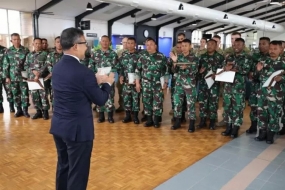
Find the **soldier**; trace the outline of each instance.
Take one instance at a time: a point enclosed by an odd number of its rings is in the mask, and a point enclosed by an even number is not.
[[[142,86],[142,101],[144,106],[144,110],[147,120],[144,126],[149,127],[153,126],[156,128],[160,127],[160,124],[163,107],[163,103],[164,95],[162,89],[165,89],[167,86],[169,75],[168,77],[167,70],[167,60],[165,56],[157,51],[157,47],[156,43],[153,39],[149,39],[146,44],[147,52],[142,55],[139,59],[135,72],[136,76],[136,88],[137,92],[140,92]],[[164,84],[161,84],[162,80],[160,79],[164,79]]]
[[[84,59],[79,62],[87,67],[88,67],[90,61],[91,55],[90,51],[87,49],[85,53],[85,58]]]
[[[252,64],[250,69],[249,78],[251,81],[251,88],[250,86],[251,91],[249,99],[249,105],[251,108],[250,115],[251,125],[249,129],[245,132],[249,134],[254,133],[257,131],[257,92],[260,86],[260,82],[258,78],[253,78],[253,72],[256,70],[256,66],[258,62],[264,62],[269,56],[269,49],[270,39],[267,37],[261,37],[259,40],[259,52],[253,53],[252,58]]]
[[[44,85],[46,92],[47,95],[50,95],[50,97],[52,96],[51,93],[52,93],[51,84],[51,79],[47,79],[44,81]],[[45,51],[48,55],[51,51],[52,53],[52,50],[48,48],[48,43],[47,39],[43,38],[41,38],[42,48],[41,48],[42,50],[40,51]],[[45,76],[47,76],[49,74],[48,69],[47,70],[46,68],[44,72],[46,73],[41,73]]]
[[[52,52],[48,54],[46,61],[47,69],[49,71],[49,75],[45,78],[51,78],[52,76],[52,70],[56,63],[62,58],[63,54],[62,48],[60,42],[60,36],[57,36],[55,39],[55,51]],[[53,90],[52,90],[51,91],[50,99],[52,104],[53,104]],[[51,81],[51,89],[52,89],[52,83]]]
[[[177,75],[175,86],[174,97],[174,110],[175,124],[170,128],[174,130],[181,127],[181,116],[183,108],[184,96],[186,95],[188,111],[189,114],[188,117],[190,121],[188,132],[195,132],[195,119],[196,121],[195,104],[197,95],[196,88],[196,76],[198,69],[199,60],[191,50],[191,42],[188,38],[182,41],[182,54],[178,55],[178,56],[172,53],[170,56],[174,63],[173,66]],[[178,62],[190,63],[184,65],[178,66],[175,64]]]
[[[117,114],[118,113],[124,111],[124,101],[122,95],[122,90],[123,86],[120,82],[120,80],[118,80],[116,84],[118,91],[119,99],[118,104],[119,102],[119,108],[116,109]],[[122,55],[122,54],[128,50],[127,48],[127,44],[128,38],[126,37],[122,39],[122,41],[123,49],[119,50],[118,50],[117,54],[119,59]]]
[[[243,122],[243,113],[245,106],[245,86],[246,76],[248,75],[252,61],[250,56],[244,51],[245,43],[244,39],[240,38],[236,38],[234,45],[235,49],[235,53],[228,56],[227,55],[224,71],[234,71],[235,75],[233,83],[225,83],[224,92],[224,120],[226,124],[226,130],[221,134],[224,136],[230,136],[233,138],[237,138],[239,129]]]
[[[48,54],[50,51],[48,47],[48,42],[46,38],[41,38],[42,44],[42,51],[46,51]]]
[[[10,112],[15,112],[13,100],[12,93],[9,84],[7,84],[5,80],[6,79],[0,79],[0,109],[0,113],[2,113],[4,112],[3,103],[3,93],[2,91],[4,86],[4,88],[6,93],[7,99],[7,100],[9,103],[10,108]],[[3,65],[3,61],[4,55],[6,52],[7,50],[8,49],[0,45],[0,74],[1,78],[2,78]]]
[[[223,67],[224,59],[223,55],[222,55],[216,51],[217,43],[214,39],[212,39],[207,42],[207,53],[201,55],[199,63],[199,86],[198,99],[200,107],[200,121],[199,128],[206,127],[206,122],[209,112],[210,123],[209,128],[213,130],[215,129],[215,123],[217,119],[217,114],[219,99],[219,82],[215,82],[211,87],[210,90],[204,78],[211,70],[214,74],[208,76],[213,78],[214,81],[215,79],[215,75],[214,73],[216,73],[218,69]]]
[[[31,117],[28,113],[29,99],[28,87],[27,82],[23,82],[22,75],[21,71],[24,71],[24,62],[26,58],[26,56],[29,52],[28,48],[26,48],[21,45],[21,41],[20,36],[18,33],[14,33],[12,34],[11,35],[11,41],[13,45],[13,46],[8,49],[4,57],[3,64],[3,78],[7,79],[6,80],[6,83],[10,84],[11,89],[13,96],[15,105],[17,108],[17,112],[15,113],[15,117],[19,117],[24,115],[26,118]]]
[[[219,54],[224,55],[224,53],[222,49],[220,47],[221,41],[221,37],[218,35],[214,35],[212,39],[216,41],[217,43],[216,52],[221,53]]]
[[[194,54],[198,57],[199,57],[203,54],[207,52],[206,46],[207,42],[207,39],[203,37],[200,41],[200,45],[199,49],[195,49],[194,52]]]
[[[97,73],[99,68],[107,67],[111,67],[111,72],[117,72],[117,69],[118,57],[115,51],[109,49],[110,43],[110,38],[105,35],[101,37],[100,45],[101,43],[101,49],[97,50],[96,51],[91,53],[91,59],[90,57],[88,68],[92,69],[95,73]],[[114,109],[114,98],[115,92],[114,83],[112,86],[112,90],[109,98],[105,105],[101,107],[97,106],[97,112],[99,112],[99,116],[98,123],[101,123],[105,121],[105,119],[104,112],[107,111],[108,113],[108,122],[110,123],[114,123],[113,115]]]
[[[136,83],[130,84],[129,85],[129,80],[128,73],[135,73],[135,68],[136,68],[139,57],[138,53],[135,49],[136,45],[136,41],[135,38],[128,38],[127,43],[128,51],[125,51],[119,59],[119,62],[118,67],[120,71],[119,74],[119,80],[123,87],[122,92],[123,90],[122,94],[124,102],[124,106],[126,111],[126,116],[123,121],[123,123],[126,123],[131,122],[131,112],[133,112],[134,116],[133,120],[135,124],[139,124],[138,114],[140,110],[140,94],[136,91],[135,84]]]
[[[257,94],[258,102],[258,119],[259,135],[254,140],[261,141],[266,140],[266,143],[271,144],[274,142],[274,137],[275,133],[279,131],[280,127],[279,126],[279,120],[281,116],[282,112],[282,106],[284,99],[284,91],[285,91],[283,83],[285,79],[284,75],[279,75],[274,77],[273,80],[277,82],[274,86],[262,87],[262,86],[275,71],[281,70],[285,70],[285,63],[283,59],[282,59],[280,55],[282,43],[279,41],[271,41],[269,49],[270,58],[266,59],[264,63],[259,62],[256,67],[256,71],[253,75],[258,76],[261,84]],[[272,83],[273,81],[269,82]]]
[[[46,62],[47,58],[47,52],[41,50],[42,44],[41,39],[39,38],[35,38],[33,42],[34,50],[34,51],[29,53],[26,58],[25,65],[25,69],[27,72],[27,76],[28,80],[32,80],[40,83],[39,78],[45,78],[46,76],[44,75],[47,68]],[[49,119],[49,116],[48,111],[50,107],[47,95],[45,89],[40,89],[42,90],[30,90],[31,94],[33,103],[36,109],[36,114],[31,118],[34,119],[42,118],[45,120]]]
[[[179,33],[177,36],[177,42],[181,42],[186,38],[184,33]],[[178,54],[176,47],[176,46],[172,48],[171,52],[177,55],[178,55],[177,52]]]

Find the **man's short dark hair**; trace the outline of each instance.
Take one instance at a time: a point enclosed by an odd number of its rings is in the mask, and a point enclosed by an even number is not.
[[[234,41],[237,42],[243,42],[241,43],[245,44],[245,40],[242,38],[238,38]]]
[[[241,33],[237,32],[234,32],[230,35],[237,35],[241,36]]]
[[[80,37],[84,36],[84,32],[82,30],[75,28],[71,27],[73,28],[68,28],[62,31],[60,38],[60,43],[62,47],[62,50],[68,50],[72,47],[77,43],[80,41]]]
[[[136,44],[136,39],[133,37],[129,37],[128,40],[134,41]]]
[[[37,37],[36,38],[35,37],[33,41],[40,40],[42,43],[42,39]]]
[[[47,41],[47,39],[45,38],[41,38],[41,41]]]
[[[211,38],[219,38],[217,39],[221,40],[221,37],[219,35],[215,35]]]
[[[207,41],[208,42],[206,43],[213,42],[217,45],[217,41],[213,39],[211,39]]]
[[[185,37],[185,34],[184,33],[180,33],[176,36],[181,36]]]
[[[268,42],[269,44],[270,42],[270,38],[268,37],[262,37],[258,40],[260,41],[263,40]]]
[[[105,35],[104,34],[101,38],[101,39],[104,38],[108,38],[109,40],[110,41],[111,41],[109,36]]]
[[[153,38],[149,37],[148,37],[146,41],[146,42],[151,41],[152,41],[157,45],[155,40]]]
[[[60,36],[57,36],[54,40],[57,41],[55,40],[60,39]]]
[[[274,45],[278,45],[278,46],[282,47],[282,42],[281,41],[273,40],[275,41],[271,41],[270,44]]]
[[[13,36],[19,37],[21,36],[17,33],[12,33],[11,35],[11,39]]]
[[[182,42],[180,41],[175,44],[182,44]]]
[[[187,39],[185,39],[181,42],[184,43],[189,43],[191,46],[191,40]]]
[[[204,37],[203,37],[202,36],[201,40],[205,40],[207,43],[208,39]]]

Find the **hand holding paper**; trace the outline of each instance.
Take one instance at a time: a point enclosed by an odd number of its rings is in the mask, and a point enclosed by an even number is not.
[[[260,62],[256,65],[257,71],[259,71],[263,69],[263,63]]]

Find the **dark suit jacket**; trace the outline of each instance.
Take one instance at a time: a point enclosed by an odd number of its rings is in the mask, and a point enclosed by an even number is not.
[[[103,84],[101,88],[98,85],[94,72],[78,62],[76,58],[65,54],[60,61],[54,66],[52,74],[52,86],[54,93],[54,110],[51,123],[50,133],[59,137],[65,140],[78,142],[91,141],[94,139],[94,132],[93,113],[91,105],[93,103],[99,106],[103,106],[108,99],[111,88],[109,84]]]

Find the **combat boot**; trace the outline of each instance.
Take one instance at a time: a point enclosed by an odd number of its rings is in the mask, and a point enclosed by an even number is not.
[[[126,111],[126,115],[122,122],[124,123],[128,123],[132,121],[130,111]]]
[[[28,112],[28,107],[23,107],[23,114],[26,118],[30,118],[30,116]]]
[[[231,137],[232,138],[237,138],[238,136],[238,132],[240,127],[238,126],[234,126],[232,130]]]
[[[258,132],[257,131],[257,121],[252,121],[251,124],[250,128],[247,130],[246,129],[246,133],[250,134]]]
[[[137,111],[132,112],[134,113],[133,116],[134,117],[133,120],[134,124],[139,124],[138,113],[140,112]]]
[[[143,125],[146,127],[150,127],[154,125],[153,119],[152,115],[148,116],[150,115],[145,116],[147,117],[147,120],[145,124]]]
[[[37,108],[36,113],[32,118],[32,119],[36,119],[44,117],[43,116],[42,112],[39,108],[38,110]]]
[[[43,118],[44,120],[48,120],[49,119],[49,115],[48,110],[43,110]]]
[[[220,134],[224,135],[222,136],[230,136],[232,132],[232,124],[231,123],[227,123],[226,126],[226,130]]]
[[[206,123],[206,118],[205,117],[201,117],[200,120],[200,122],[198,126],[196,127],[198,128],[202,128],[207,126]]]
[[[186,121],[186,119],[185,112],[182,112],[181,123],[185,123]]]
[[[99,112],[99,117],[97,121],[99,123],[105,122],[105,117],[104,112]]]
[[[282,129],[278,132],[278,135],[285,135],[285,128],[284,124],[281,125],[283,125]]]
[[[15,111],[14,107],[14,103],[12,102],[9,103],[10,111],[12,113],[16,112]]]
[[[258,137],[253,138],[257,141],[262,141],[266,140],[267,136],[267,130],[261,129],[259,129],[259,133]]]
[[[171,128],[171,130],[175,130],[181,127],[181,119],[179,118],[174,118],[175,122],[175,123]]]
[[[274,142],[274,140],[275,132],[268,130],[267,132],[266,143],[269,144],[273,144]]]
[[[17,107],[17,111],[14,116],[16,117],[20,117],[23,116],[23,111],[21,107],[19,107],[21,106]]]
[[[143,114],[143,116],[141,120],[141,122],[143,122],[147,121],[147,115]]]
[[[109,112],[108,113],[108,122],[110,123],[114,123],[113,115],[113,111]]]
[[[195,131],[195,120],[190,120],[188,131],[190,133],[196,132]]]
[[[155,114],[154,119],[154,126],[155,128],[159,128],[160,126],[161,118],[162,120],[161,116],[156,116]]]
[[[210,122],[209,129],[211,130],[215,130],[215,122],[216,120],[215,119],[211,119]]]
[[[3,105],[4,104],[0,103],[0,113],[4,113],[4,110]]]

